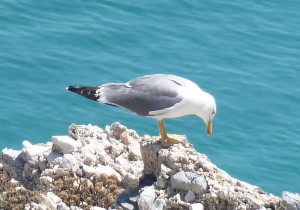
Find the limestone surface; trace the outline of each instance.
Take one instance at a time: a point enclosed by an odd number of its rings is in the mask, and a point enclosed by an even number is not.
[[[53,136],[51,141],[46,143],[33,145],[28,141],[24,141],[22,150],[18,151],[5,148],[2,152],[1,166],[2,174],[6,180],[14,179],[24,188],[40,192],[41,196],[38,203],[32,202],[25,205],[25,209],[139,209],[143,210],[154,209],[158,210],[173,209],[207,209],[211,210],[226,209],[230,210],[255,209],[299,209],[299,195],[285,192],[282,198],[266,193],[258,187],[233,178],[210,161],[207,156],[196,151],[193,146],[189,144],[185,136],[181,136],[182,143],[173,145],[167,148],[162,146],[157,136],[152,137],[148,135],[141,137],[133,130],[127,128],[119,123],[114,123],[104,129],[91,125],[79,125],[71,124],[68,131],[68,135],[62,136]],[[0,210],[3,201],[0,193]],[[80,194],[79,198],[75,197],[75,193]],[[74,191],[73,197],[68,194]],[[66,195],[63,190],[69,190]],[[61,192],[56,191],[61,188]],[[93,200],[97,200],[97,205]]]

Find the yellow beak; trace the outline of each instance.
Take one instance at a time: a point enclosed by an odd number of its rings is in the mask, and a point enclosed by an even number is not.
[[[212,134],[212,122],[210,118],[209,121],[207,123],[207,134],[210,135]]]

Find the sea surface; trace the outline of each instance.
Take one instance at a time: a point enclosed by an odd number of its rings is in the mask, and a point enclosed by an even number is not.
[[[186,135],[199,152],[206,154],[217,166],[225,170],[232,176],[258,186],[265,191],[279,196],[283,190],[300,193],[300,11],[300,1],[222,1],[218,0],[204,1],[189,0],[159,1],[85,1],[81,0],[65,1],[1,0],[0,6],[0,152],[4,147],[21,149],[22,141],[27,140],[33,143],[45,143],[51,140],[52,135],[67,135],[70,123],[83,124],[90,123],[102,127],[118,121],[141,134],[158,135],[157,123],[154,119],[139,117],[125,110],[99,104],[67,91],[66,85],[91,85],[95,86],[110,82],[125,82],[137,76],[158,73],[176,74],[192,80],[204,90],[215,96],[218,109],[213,123],[214,131],[211,137],[207,136],[204,122],[196,116],[188,116],[166,121],[168,132]]]

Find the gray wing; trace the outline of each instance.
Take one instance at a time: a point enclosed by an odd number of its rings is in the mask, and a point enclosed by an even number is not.
[[[183,99],[178,95],[177,89],[183,85],[179,82],[171,78],[167,75],[150,75],[148,76],[140,77],[132,80],[125,84],[107,84],[100,86],[97,94],[100,96],[98,101],[104,103],[125,108],[139,115],[146,116],[150,116],[149,112],[154,111],[160,110],[171,107]]]

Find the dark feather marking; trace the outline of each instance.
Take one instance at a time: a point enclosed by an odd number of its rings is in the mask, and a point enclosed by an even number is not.
[[[115,107],[120,107],[114,104],[108,103],[104,103],[107,105]]]
[[[170,79],[171,81],[180,86],[184,86],[182,84],[172,79]]]

